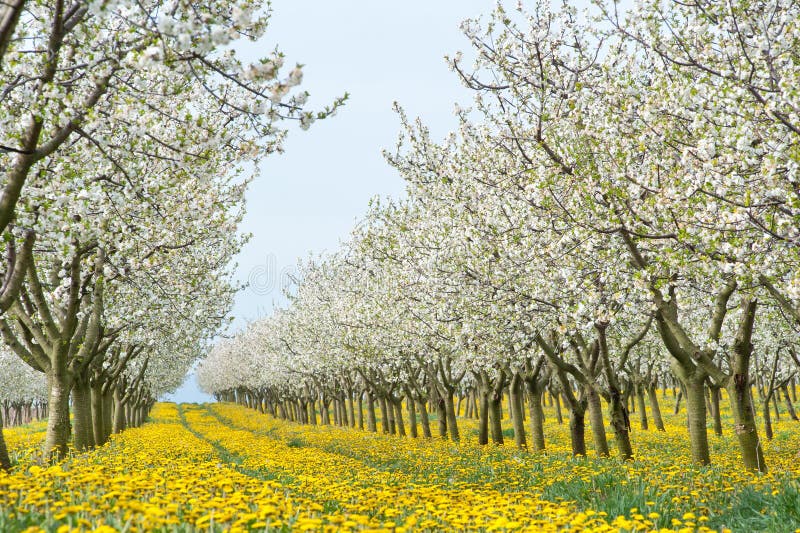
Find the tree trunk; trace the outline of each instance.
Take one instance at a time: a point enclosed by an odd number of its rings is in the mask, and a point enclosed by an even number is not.
[[[375,433],[377,430],[376,416],[374,398],[372,394],[369,391],[367,394],[367,427],[368,431]]]
[[[512,377],[509,387],[510,401],[512,409],[512,423],[514,431],[515,445],[521,449],[526,449],[527,445],[525,432],[523,415],[524,411],[523,402],[523,381],[519,374],[515,373]]]
[[[316,402],[314,398],[310,397],[307,401],[307,410],[309,421],[311,425],[316,425],[318,424],[316,408]],[[262,410],[263,413],[263,402],[261,402]]]
[[[338,426],[342,426],[342,413],[341,404],[338,398],[333,398],[333,425]]]
[[[356,426],[355,412],[353,396],[352,392],[348,392],[347,397],[347,405],[348,411],[349,425],[351,428]]]
[[[773,405],[775,411],[775,415],[776,421],[780,421],[780,411],[778,401],[778,396],[780,395],[773,393],[772,397]]]
[[[321,422],[324,425],[331,425],[329,405],[330,407],[330,401],[324,397],[320,400]]]
[[[705,396],[704,392],[705,384],[705,375],[702,379],[694,378],[688,380],[685,384],[686,394],[687,424],[689,429],[691,453],[693,462],[697,464],[706,465],[711,464],[708,444]]]
[[[503,395],[502,390],[498,391],[495,390],[490,393],[489,404],[489,416],[492,440],[496,444],[503,444],[504,440],[502,430],[502,403]]]
[[[480,398],[479,421],[479,430],[478,441],[480,445],[486,445],[489,441],[489,392],[485,387],[481,387]]]
[[[363,402],[363,398],[364,394],[362,390],[358,395],[357,403],[358,419],[358,428],[363,431],[364,428],[364,423]]]
[[[720,400],[721,393],[719,387],[709,387],[711,396],[711,411],[713,419],[714,433],[718,436],[722,436],[723,432],[721,419]]]
[[[637,409],[639,410],[639,414],[640,424],[641,429],[645,431],[649,429],[648,419],[645,407],[645,403],[644,392],[641,383],[636,388]]]
[[[93,437],[91,407],[91,393],[89,385],[77,379],[73,385],[72,394],[74,433],[74,446],[76,450],[80,452],[85,451],[93,447]]]
[[[0,471],[9,471],[11,467],[11,463],[6,444],[4,439],[3,430],[4,425],[3,423],[2,410],[0,410]]]
[[[543,399],[543,390],[531,382],[527,382],[530,423],[532,446],[534,452],[545,452],[545,443],[543,426],[545,417],[542,405]]]
[[[757,432],[749,380],[747,375],[734,374],[727,388],[730,397],[734,423],[734,428],[740,447],[745,468],[762,472],[767,472],[767,467],[764,459],[763,450]],[[766,401],[765,406],[770,402]]]
[[[770,441],[774,438],[773,431],[770,410],[770,406],[768,400],[763,403],[762,411],[764,422],[765,436],[768,441]]]
[[[657,395],[657,390],[655,385],[648,386],[648,397],[655,425],[658,431],[665,431],[663,420]]]
[[[409,392],[406,396],[407,407],[409,419],[409,430],[411,438],[418,438],[418,429],[416,413],[415,401],[412,395]]]
[[[550,394],[551,400],[551,405],[555,404],[557,424],[563,425],[563,417],[562,413],[560,397],[558,396],[553,397],[553,393]]]
[[[114,406],[114,415],[112,431],[113,433],[117,434],[121,432],[125,429],[125,406],[122,401],[123,395],[122,391],[120,387],[115,387],[113,396]]]
[[[618,451],[622,460],[630,460],[634,457],[630,438],[630,420],[626,408],[622,392],[616,387],[610,387],[609,403],[611,423],[613,430]]]
[[[395,419],[397,427],[397,432],[399,436],[406,436],[405,426],[402,414],[402,399],[394,401],[390,402],[393,405],[395,414]]]
[[[95,446],[100,446],[105,443],[105,432],[103,426],[104,417],[103,404],[102,385],[92,384],[90,390],[91,412],[91,424],[93,435],[93,439]]]
[[[102,442],[107,442],[112,430],[113,397],[112,391],[106,390],[101,396],[102,406],[102,421],[103,437]]]
[[[788,385],[784,384],[782,388],[781,388],[784,396],[785,404],[786,402],[787,411],[790,417],[794,421],[798,421],[798,416],[794,408],[789,392]]]
[[[585,414],[585,410],[583,407],[573,406],[569,411],[569,422],[572,450],[573,456],[586,456],[585,430],[585,422],[584,418]]]
[[[439,435],[441,438],[446,439],[448,431],[447,424],[447,416],[445,404],[444,400],[437,391],[436,396],[437,419],[438,423]]]
[[[447,421],[447,427],[449,431],[450,438],[453,442],[457,442],[460,440],[460,436],[457,421],[453,396],[453,392],[448,390],[442,398],[445,408],[445,414]]]
[[[733,413],[735,430],[739,443],[745,468],[755,471],[766,472],[767,468],[760,440],[758,436],[751,390],[749,363],[753,348],[751,340],[756,310],[756,300],[743,300],[742,305],[743,312],[740,319],[740,324],[733,343],[733,360],[730,366],[732,374],[729,379],[727,387]],[[768,395],[775,391],[769,390]],[[768,397],[765,403],[769,401]]]
[[[586,392],[587,404],[589,415],[595,450],[599,457],[609,457],[609,451],[605,429],[600,397],[596,390],[592,387],[586,387]]]
[[[676,415],[679,413],[680,409],[680,405],[683,394],[683,390],[682,388],[678,390],[675,403],[674,408],[673,414]]]
[[[386,398],[382,404],[386,406],[386,410],[384,414],[387,420],[389,434],[394,435],[396,434],[396,426],[394,418],[394,407],[391,401]]]
[[[53,459],[61,459],[66,455],[71,431],[69,413],[70,380],[64,375],[53,373],[48,378],[49,399],[48,403],[49,411],[44,450],[46,455]]]
[[[420,413],[420,421],[422,426],[423,432],[423,437],[430,439],[432,436],[429,418],[426,406],[426,402],[423,400],[417,400],[417,405],[419,409]]]
[[[381,425],[383,434],[389,434],[389,424],[387,416],[386,400],[383,396],[379,396],[379,401],[381,413]]]

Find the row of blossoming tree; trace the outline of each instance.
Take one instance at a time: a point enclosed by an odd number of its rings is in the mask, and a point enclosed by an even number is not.
[[[721,433],[720,392],[726,390],[744,467],[766,471],[753,397],[758,390],[768,419],[771,400],[791,403],[800,321],[800,25],[800,6],[790,1],[680,2],[641,0],[622,13],[615,3],[598,1],[586,12],[541,1],[528,10],[497,9],[486,19],[463,23],[475,62],[456,56],[447,59],[458,79],[476,94],[471,108],[457,110],[459,128],[442,142],[434,141],[422,121],[410,121],[398,110],[403,126],[398,148],[386,157],[408,183],[403,201],[373,202],[366,218],[339,252],[304,264],[288,308],[251,325],[233,340],[217,345],[199,369],[202,386],[224,399],[238,399],[302,421],[327,423],[332,402],[334,421],[354,424],[367,402],[368,428],[375,429],[375,402],[382,408],[384,424],[406,433],[401,408],[405,399],[414,436],[419,412],[424,435],[431,435],[427,410],[437,410],[440,434],[459,439],[457,414],[464,399],[469,413],[480,413],[479,442],[501,441],[502,395],[509,393],[516,444],[544,450],[542,399],[548,391],[559,396],[568,411],[573,453],[585,454],[585,419],[588,413],[596,453],[609,454],[603,416],[607,416],[620,457],[632,458],[628,399],[637,398],[640,412],[649,399],[657,428],[661,425],[656,387],[676,383],[685,402],[692,461],[710,464],[707,422]],[[527,400],[530,438],[524,427]]]
[[[11,0],[0,5],[0,229],[4,245],[0,289],[1,399],[23,407],[35,400],[48,418],[44,452],[55,457],[63,456],[71,442],[78,451],[105,442],[111,432],[142,421],[157,396],[175,388],[226,318],[236,289],[228,259],[238,251],[245,239],[236,232],[243,213],[244,193],[259,159],[281,149],[287,125],[294,122],[303,128],[333,112],[341,100],[316,113],[306,110],[307,93],[297,90],[302,78],[302,68],[285,66],[283,55],[277,50],[252,63],[242,61],[234,50],[235,43],[260,40],[266,31],[270,15],[268,3],[259,1],[203,2],[147,0],[142,2],[86,0],[39,2]],[[44,382],[44,398],[35,377],[20,366],[34,370]],[[7,454],[1,453],[0,466],[9,467]]]

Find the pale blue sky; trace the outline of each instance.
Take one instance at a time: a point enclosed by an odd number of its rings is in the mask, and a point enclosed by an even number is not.
[[[335,250],[341,240],[346,239],[356,220],[365,213],[368,200],[375,195],[400,197],[404,186],[399,176],[385,163],[380,150],[394,147],[400,125],[391,105],[397,100],[411,117],[421,116],[436,137],[442,137],[456,125],[453,113],[454,103],[469,104],[471,96],[444,62],[443,56],[461,50],[468,52],[469,44],[458,27],[464,19],[490,13],[496,3],[492,0],[408,0],[400,2],[357,0],[273,0],[273,20],[263,42],[243,50],[248,58],[266,54],[277,44],[286,56],[287,66],[298,62],[305,65],[303,87],[311,93],[309,103],[320,107],[347,91],[352,97],[334,118],[315,124],[308,132],[292,131],[286,145],[286,152],[263,163],[261,175],[248,192],[247,214],[241,229],[254,235],[237,258],[239,278],[252,281],[254,286],[239,295],[233,312],[237,326],[269,314],[275,303],[281,303],[280,273],[289,270],[311,251]],[[173,398],[179,401],[206,401],[191,376]]]

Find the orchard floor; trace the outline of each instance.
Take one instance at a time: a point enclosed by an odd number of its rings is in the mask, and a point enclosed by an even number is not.
[[[616,458],[570,458],[568,427],[557,423],[549,409],[546,426],[547,454],[536,455],[515,450],[511,436],[506,446],[477,446],[475,420],[459,420],[463,443],[405,438],[327,426],[301,426],[231,404],[179,405],[165,403],[156,405],[149,423],[114,437],[109,444],[53,466],[42,464],[38,450],[43,437],[43,423],[4,431],[17,467],[9,474],[0,474],[0,532],[32,531],[421,531],[795,531],[800,525],[800,423],[783,418],[775,424],[775,438],[765,446],[770,473],[758,476],[742,471],[730,424],[721,438],[710,434],[714,467],[700,468],[690,466],[683,414],[666,417],[667,432],[643,431],[633,421],[634,462],[622,463]]]

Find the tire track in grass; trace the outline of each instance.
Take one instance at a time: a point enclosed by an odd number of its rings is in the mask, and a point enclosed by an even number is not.
[[[369,457],[365,457],[352,448],[348,450],[334,444],[318,445],[308,442],[297,436],[286,440],[275,434],[277,428],[262,430],[250,428],[237,423],[233,420],[216,410],[209,404],[203,404],[208,412],[222,424],[235,430],[248,432],[259,437],[268,438],[277,442],[285,442],[288,446],[313,448],[335,455],[340,455],[358,461],[364,465],[379,471],[388,472],[413,472],[415,467],[403,459],[393,458],[391,462],[375,460]],[[418,479],[430,480],[423,475]],[[419,481],[415,475],[411,480]]]
[[[494,448],[477,450],[481,455],[477,456],[468,448],[462,449],[453,457],[454,461],[447,469],[425,467],[437,463],[426,459],[425,453],[432,453],[430,449],[418,449],[418,455],[409,457],[385,456],[376,453],[370,454],[357,448],[347,447],[347,443],[340,439],[321,444],[304,442],[304,446],[351,459],[379,471],[393,473],[401,473],[406,477],[401,481],[436,486],[452,487],[457,482],[489,486],[502,492],[516,492],[523,491],[536,493],[541,492],[546,485],[541,478],[543,473],[541,464],[533,462],[526,465],[525,473],[531,477],[524,482],[511,483],[509,477],[509,455],[502,450]],[[266,430],[256,429],[239,424],[221,412],[211,403],[203,406],[224,425],[283,443],[285,439],[276,434],[277,426]],[[342,431],[342,437],[354,428],[342,428],[321,425],[315,427]],[[442,441],[421,438],[412,442],[435,444]],[[377,433],[364,433],[363,438],[373,439],[384,436]],[[444,450],[437,450],[434,454],[439,460]],[[287,442],[292,442],[296,437],[290,437]],[[471,474],[468,478],[464,476],[465,471]],[[315,426],[303,426],[308,430]],[[382,443],[378,440],[372,444]]]
[[[528,490],[504,493],[480,483],[457,481],[451,483],[428,479],[417,484],[407,472],[397,472],[393,483],[385,483],[387,472],[370,466],[361,457],[351,458],[344,454],[327,452],[320,444],[306,446],[321,453],[306,453],[310,464],[296,462],[297,451],[292,449],[291,442],[295,440],[294,433],[279,425],[260,430],[244,426],[211,406],[205,405],[206,414],[222,425],[235,431],[248,434],[253,444],[265,441],[275,443],[270,449],[289,465],[297,467],[297,476],[305,480],[320,471],[328,481],[328,486],[317,483],[316,493],[326,493],[334,485],[342,485],[341,480],[350,481],[342,501],[347,501],[349,509],[389,521],[381,525],[392,530],[398,523],[424,530],[504,530],[522,528],[533,531],[559,531],[565,527],[571,530],[599,527],[605,531],[620,530],[612,528],[594,511],[580,512],[569,502],[555,502],[542,499],[539,494]],[[368,504],[353,508],[362,498]],[[418,474],[415,468],[410,468],[411,473]],[[256,414],[248,411],[247,416]]]
[[[254,468],[244,465],[247,457],[228,448],[219,441],[211,438],[194,428],[186,418],[184,404],[178,404],[178,412],[180,421],[184,428],[197,438],[210,444],[214,449],[216,454],[224,464],[237,472],[249,477],[263,481],[276,481],[286,490],[288,496],[294,495],[311,500],[318,499],[318,495],[301,489],[302,482],[290,474],[265,467]],[[341,502],[333,499],[322,500],[320,511],[327,514],[334,513],[343,509]]]

